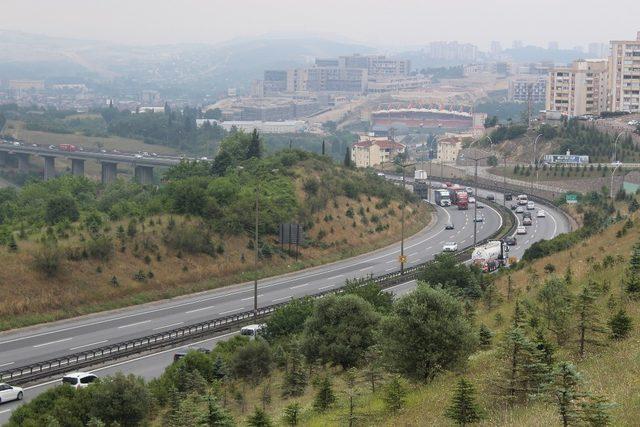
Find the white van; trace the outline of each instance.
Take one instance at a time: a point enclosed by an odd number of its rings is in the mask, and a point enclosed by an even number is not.
[[[535,209],[535,205],[533,201],[528,201],[527,204],[527,210],[533,210]]]
[[[242,327],[240,333],[244,336],[248,336],[251,338],[249,339],[254,339],[263,332],[266,326],[265,324],[251,324],[253,325],[249,325]]]

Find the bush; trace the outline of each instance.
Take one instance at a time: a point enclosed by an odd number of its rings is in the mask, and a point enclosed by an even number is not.
[[[216,256],[216,245],[212,242],[210,233],[204,232],[201,228],[188,224],[180,224],[171,229],[166,230],[163,237],[165,243],[171,248],[179,252],[185,252],[193,254],[203,253],[212,256]]]
[[[232,356],[230,362],[231,371],[236,378],[243,379],[257,385],[260,381],[271,373],[272,365],[272,353],[269,345],[264,339],[256,339],[250,341],[235,351]]]
[[[95,237],[90,240],[85,244],[88,255],[93,258],[103,261],[107,261],[112,258],[115,252],[114,244],[109,236],[104,235],[100,235]]]
[[[296,334],[302,331],[306,320],[312,313],[314,304],[312,298],[296,299],[284,306],[279,308],[267,319],[266,324],[265,338],[270,342]]]
[[[48,277],[53,277],[57,275],[61,266],[62,252],[55,242],[45,242],[33,255],[34,268]]]
[[[45,220],[48,224],[53,225],[65,220],[72,222],[79,220],[79,211],[75,199],[70,196],[63,195],[50,199],[47,203],[45,211]]]
[[[632,320],[625,310],[621,309],[609,320],[608,325],[611,331],[611,337],[618,340],[626,338],[629,334],[633,327]]]

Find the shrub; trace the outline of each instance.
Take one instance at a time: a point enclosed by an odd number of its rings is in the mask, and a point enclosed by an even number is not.
[[[109,236],[104,235],[100,235],[95,237],[90,240],[85,244],[88,255],[93,258],[103,261],[107,261],[113,257],[115,250],[112,240]]]
[[[216,253],[216,245],[211,240],[210,232],[205,232],[200,228],[187,224],[180,224],[169,230],[165,231],[163,238],[165,243],[171,248],[181,253],[185,252],[193,254],[203,253],[214,257]]]
[[[35,269],[39,271],[48,277],[53,277],[57,275],[61,266],[62,252],[55,242],[45,242],[33,255],[33,261]]]

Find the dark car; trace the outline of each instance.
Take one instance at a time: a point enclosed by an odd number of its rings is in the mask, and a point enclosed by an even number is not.
[[[452,223],[448,223],[445,225],[445,229],[448,230],[453,230],[454,228],[454,224]]]
[[[505,194],[505,201],[511,201],[513,197],[512,194]]]
[[[517,204],[511,204],[510,207],[511,210],[516,210],[518,206]]]
[[[178,351],[174,355],[173,361],[176,362],[186,356],[189,351],[194,351],[194,350],[201,353],[208,354],[210,353],[210,350],[205,348],[190,348],[190,349]]]
[[[492,194],[488,194],[486,198],[491,201],[495,200],[495,196]]]
[[[477,203],[476,204],[476,208],[479,209],[483,209],[484,207],[484,205]]]
[[[517,244],[517,240],[515,236],[509,236],[511,237],[506,237],[505,240],[506,244],[510,246],[513,246]]]

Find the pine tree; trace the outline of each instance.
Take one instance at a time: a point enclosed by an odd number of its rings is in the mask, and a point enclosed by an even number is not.
[[[349,148],[347,148],[345,154],[343,165],[348,168],[351,167],[351,149]]]
[[[282,394],[284,397],[289,396],[299,396],[304,393],[307,383],[307,376],[302,363],[303,359],[298,347],[294,346],[291,350],[287,364],[287,370],[284,376],[284,380],[282,388]]]
[[[578,387],[582,381],[581,376],[577,371],[573,364],[566,362],[560,362],[554,371],[555,378],[554,385],[554,395],[559,414],[563,425],[565,427],[571,424],[579,418],[579,409],[576,402],[584,396],[578,391]]]
[[[551,380],[551,367],[545,362],[545,354],[538,348],[536,344],[527,338],[522,328],[513,326],[505,335],[502,345],[503,363],[496,384],[497,393],[504,397],[509,404],[525,402],[530,398],[539,395],[545,391]]]
[[[212,377],[219,380],[223,379],[227,374],[227,368],[224,361],[220,355],[218,354],[215,359],[213,364],[212,371]]]
[[[482,417],[481,410],[475,401],[475,390],[472,384],[462,377],[457,384],[451,404],[444,415],[453,420],[457,424],[463,426],[478,422]]]
[[[384,387],[384,393],[383,398],[386,407],[389,412],[393,413],[397,412],[404,407],[406,400],[407,391],[405,386],[398,376],[394,376]]]
[[[631,317],[627,315],[626,311],[624,309],[620,309],[614,316],[609,319],[608,325],[611,331],[611,338],[618,340],[626,338],[633,327]]]
[[[493,333],[485,324],[481,324],[479,330],[479,343],[482,348],[487,348],[491,346],[491,341],[493,337]]]
[[[297,426],[300,422],[301,408],[299,403],[295,402],[286,407],[284,411],[283,417],[283,421],[285,425],[290,426]]]
[[[253,414],[247,419],[247,425],[250,427],[271,427],[273,424],[271,420],[268,416],[265,411],[258,407],[256,407]]]
[[[376,389],[376,383],[382,379],[381,366],[381,356],[379,348],[376,346],[371,346],[365,354],[364,358],[366,362],[366,367],[364,371],[364,376],[371,386],[372,393],[375,393]]]
[[[581,402],[580,407],[581,411],[580,418],[585,424],[594,427],[604,427],[610,425],[611,421],[610,413],[609,412],[615,405],[602,396],[589,396]]]
[[[207,404],[206,425],[212,427],[230,427],[234,425],[233,418],[221,407],[217,401],[210,393],[207,397]]]
[[[324,376],[319,385],[318,391],[315,397],[313,406],[317,411],[322,412],[328,409],[336,400],[336,398],[332,388],[332,384],[330,379],[328,376]]]
[[[629,270],[632,275],[639,275],[640,273],[640,243],[636,243],[633,248],[629,263]]]
[[[256,128],[252,133],[250,142],[248,146],[247,150],[246,159],[257,158],[262,158],[262,150],[260,138]]]
[[[13,234],[14,233],[10,234],[8,243],[7,244],[9,251],[13,252],[17,252],[18,250],[18,246],[14,236]]]
[[[592,344],[596,345],[601,344],[597,338],[599,334],[603,334],[607,331],[601,324],[599,318],[599,311],[596,302],[597,296],[591,284],[588,284],[583,287],[577,298],[576,311],[578,319],[578,330],[579,336],[578,340],[579,346],[579,355],[584,358],[586,344]]]
[[[325,154],[325,141],[323,138],[322,143],[322,156],[326,155]]]

